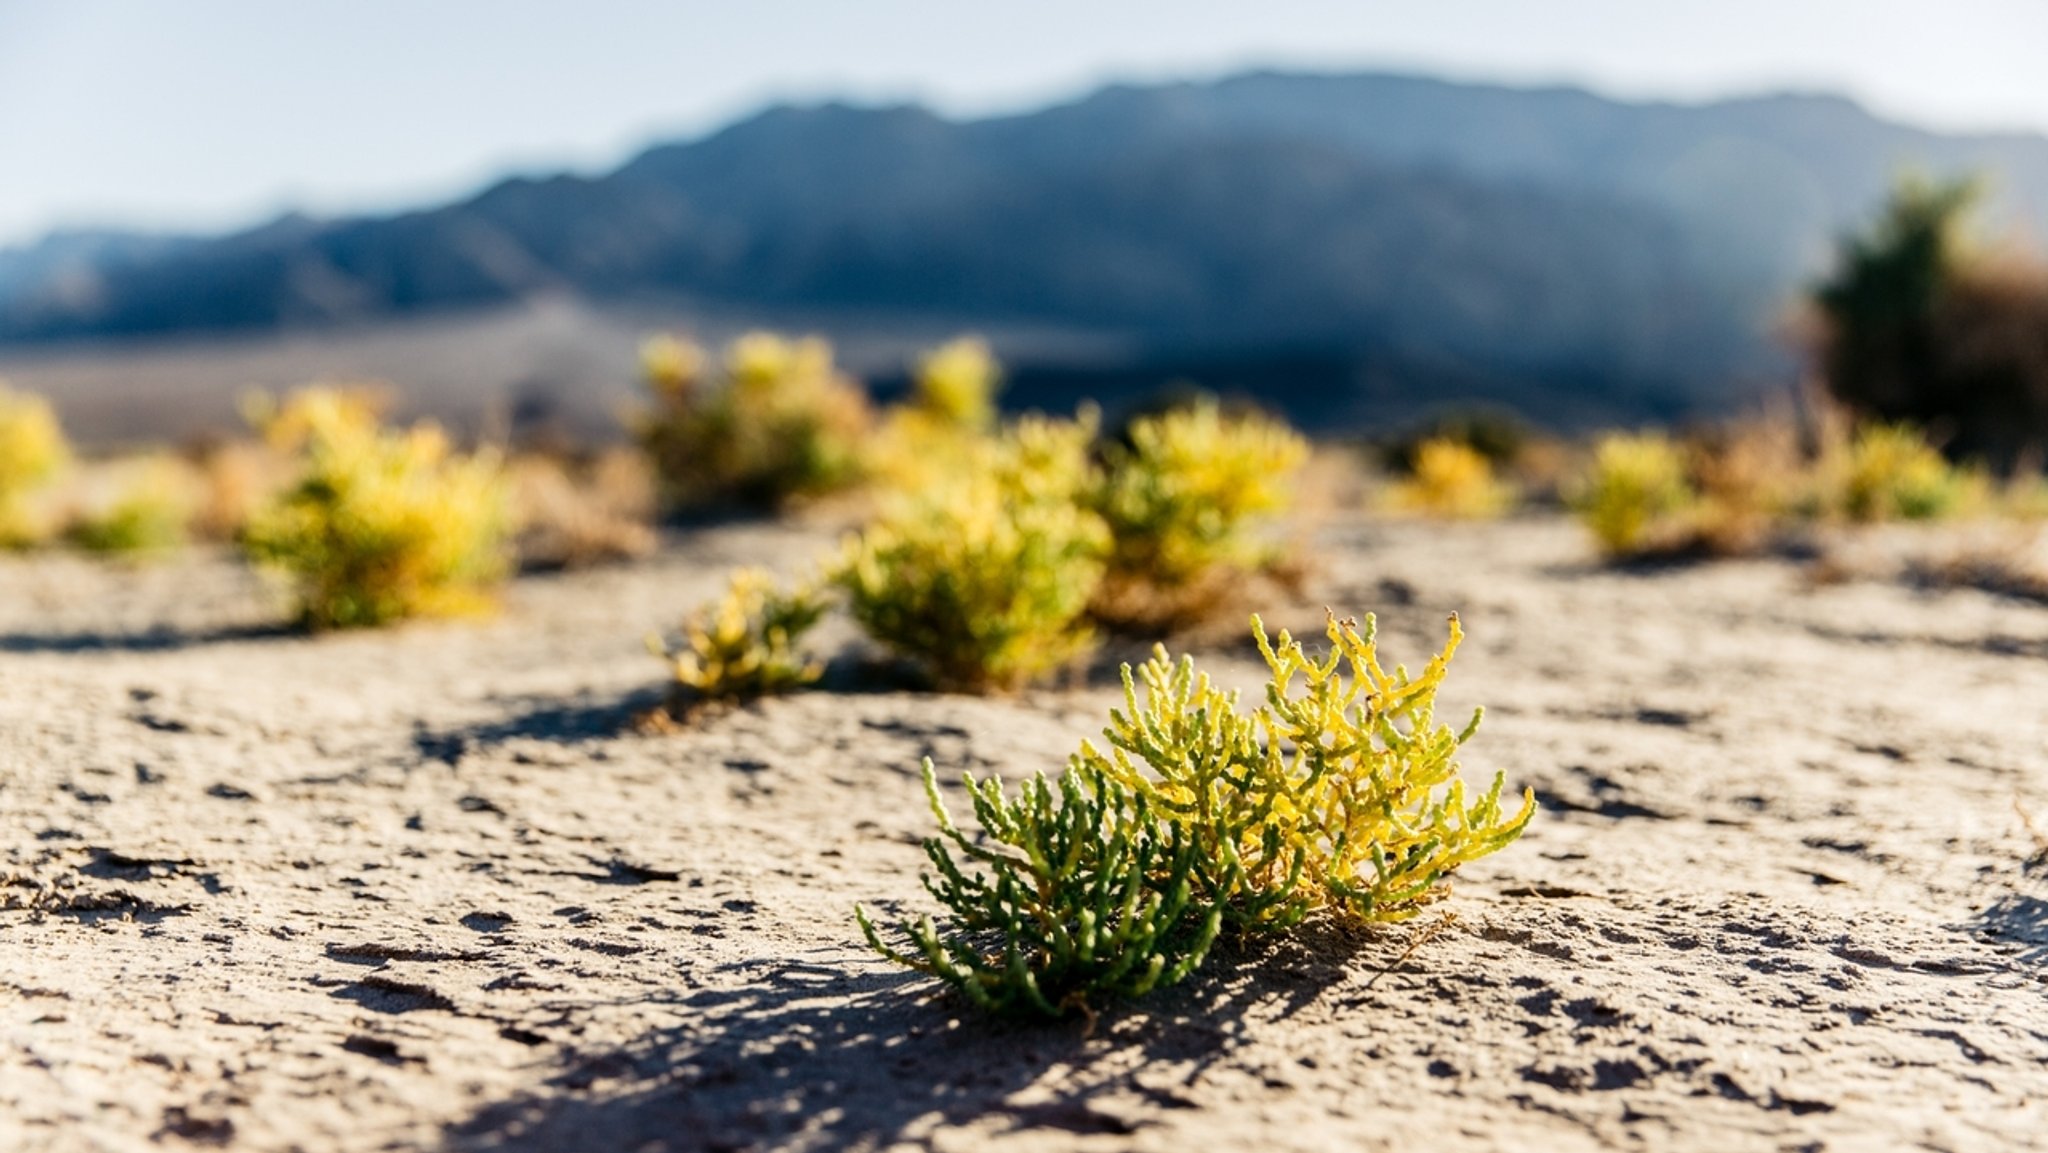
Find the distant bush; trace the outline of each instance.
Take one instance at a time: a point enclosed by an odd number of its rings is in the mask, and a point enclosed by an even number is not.
[[[920,665],[940,688],[979,692],[1013,690],[1068,666],[1092,648],[1094,639],[1083,618],[1109,550],[1109,533],[1102,520],[1075,500],[1092,483],[1087,451],[1093,424],[1030,419],[975,448],[972,465],[961,474],[917,493],[905,494],[849,544],[831,579],[845,590],[853,619],[876,641]]]
[[[1862,427],[1847,446],[1821,461],[1820,471],[1829,507],[1854,522],[1942,519],[1957,514],[1985,492],[1983,479],[1953,467],[1911,426],[1879,424]]]
[[[671,338],[656,338],[643,347],[642,361],[653,405],[636,420],[637,438],[653,463],[668,505],[686,509],[729,507],[775,509],[793,500],[841,490],[861,478],[863,442],[872,420],[865,392],[834,369],[830,345],[816,337],[793,341],[759,331],[739,338],[728,348],[721,379],[711,378],[704,354],[694,345]]]
[[[627,449],[607,451],[586,463],[533,453],[513,458],[508,469],[510,487],[520,526],[516,544],[521,569],[530,571],[573,569],[643,557],[654,551],[659,541],[651,523],[654,513],[653,480],[644,457]]]
[[[1688,479],[1685,457],[1677,445],[1662,434],[1609,434],[1596,443],[1590,467],[1568,490],[1568,502],[1608,556],[1629,557],[1670,545],[1671,518],[1691,505],[1696,496]]]
[[[802,639],[822,618],[830,606],[814,585],[800,584],[785,591],[765,569],[749,568],[735,571],[721,600],[694,610],[685,621],[681,644],[672,650],[654,639],[650,647],[671,665],[677,684],[701,701],[736,702],[788,691],[816,682],[824,667],[801,650]]]
[[[53,408],[42,397],[9,389],[0,383],[0,548],[20,548],[38,543],[49,534],[49,526],[41,522],[26,500],[31,492],[52,478],[70,459],[69,448]]]
[[[1812,294],[1820,325],[1816,349],[1822,372],[1833,394],[1866,421],[1903,422],[1944,431],[1950,451],[1959,457],[1984,457],[2007,469],[2048,448],[2048,267],[1971,250],[1963,232],[1979,187],[1971,181],[1944,184],[1902,183],[1870,229],[1843,242],[1834,273]]]
[[[925,844],[934,868],[925,885],[946,910],[943,930],[928,916],[905,922],[891,943],[862,911],[857,916],[869,945],[899,963],[939,978],[985,1009],[1049,1014],[1090,1013],[1101,998],[1137,995],[1181,979],[1200,964],[1221,931],[1277,932],[1320,912],[1364,923],[1406,920],[1442,894],[1442,880],[1458,867],[1512,843],[1534,815],[1532,795],[1511,815],[1501,809],[1502,777],[1469,801],[1457,775],[1456,752],[1478,727],[1478,715],[1460,732],[1434,721],[1434,698],[1461,635],[1454,617],[1447,648],[1415,678],[1380,665],[1370,618],[1363,630],[1332,618],[1328,656],[1312,657],[1285,632],[1271,642],[1255,617],[1253,630],[1272,673],[1263,704],[1246,713],[1186,660],[1173,662],[1161,648],[1137,675],[1125,666],[1125,707],[1112,713],[1106,753],[1085,742],[1054,786],[1038,775],[1012,800],[998,781],[966,780],[982,832],[972,837],[953,826],[926,760],[926,790],[942,833]]]
[[[411,616],[460,614],[484,609],[509,567],[507,497],[496,454],[454,455],[444,434],[427,423],[399,433],[380,427],[377,399],[364,391],[312,387],[294,394],[283,406],[255,414],[268,440],[301,461],[298,481],[252,519],[244,534],[244,548],[257,563],[283,572],[292,580],[300,624],[315,629],[372,626]]]
[[[171,551],[187,543],[196,509],[194,473],[174,458],[157,457],[131,462],[122,470],[121,487],[113,498],[74,513],[64,532],[68,542],[87,551],[112,555],[143,556]]]
[[[1097,619],[1113,627],[1133,631],[1161,631],[1205,617],[1246,574],[1268,562],[1271,552],[1251,534],[1258,518],[1285,511],[1293,501],[1293,479],[1308,456],[1308,444],[1283,422],[1256,415],[1226,416],[1211,397],[1190,406],[1132,422],[1125,442],[1112,442],[1104,449],[1106,472],[1090,503],[1107,523],[1113,543],[1105,575],[1091,610]]]
[[[1395,482],[1387,492],[1387,504],[1395,511],[1437,517],[1460,519],[1491,519],[1512,510],[1515,500],[1514,488],[1496,476],[1491,458],[1473,447],[1456,439],[1440,438],[1423,442],[1415,448],[1409,475]]]
[[[984,342],[972,337],[958,339],[928,352],[921,358],[913,378],[913,391],[907,402],[891,409],[869,445],[866,469],[885,491],[913,492],[965,472],[973,466],[977,442],[994,432],[997,419],[995,399],[1001,383],[1000,367]]]

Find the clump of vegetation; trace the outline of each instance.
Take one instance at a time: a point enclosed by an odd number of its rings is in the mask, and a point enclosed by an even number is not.
[[[169,458],[157,457],[131,463],[114,499],[74,514],[65,529],[66,540],[83,550],[109,555],[142,556],[166,552],[185,545],[196,510],[192,471]]]
[[[1875,424],[1861,428],[1850,443],[1823,460],[1820,469],[1828,506],[1854,522],[1866,523],[1899,520],[1933,520],[1955,515],[1983,491],[1982,480],[1954,467],[1911,426]]]
[[[905,492],[943,481],[971,467],[975,443],[994,432],[997,420],[996,398],[1001,382],[1001,369],[986,344],[977,338],[963,337],[934,349],[921,358],[913,378],[913,391],[907,402],[892,409],[872,442],[867,469],[886,490]]]
[[[636,432],[659,477],[665,500],[673,507],[685,509],[732,507],[775,509],[795,500],[844,489],[861,478],[863,438],[872,422],[866,394],[834,368],[831,346],[817,337],[792,341],[759,331],[740,337],[727,350],[721,379],[713,379],[701,348],[668,336],[650,341],[642,350],[643,368],[653,404],[638,420]]]
[[[816,585],[807,582],[784,590],[766,570],[748,567],[734,573],[721,600],[694,610],[685,621],[681,644],[671,650],[654,637],[649,643],[655,653],[671,664],[677,684],[703,702],[739,702],[812,685],[822,674],[824,666],[801,650],[802,638],[821,621],[829,606]]]
[[[280,407],[258,406],[253,415],[273,446],[299,457],[298,481],[252,518],[243,535],[244,548],[257,563],[285,573],[292,582],[300,625],[314,629],[372,626],[407,617],[463,614],[489,607],[492,591],[509,570],[507,497],[497,454],[456,455],[441,430],[425,422],[402,432],[381,427],[377,397],[360,389],[314,388],[299,391]]]
[[[1162,647],[1137,674],[1125,666],[1125,707],[1112,713],[1106,753],[1085,742],[1054,787],[1039,775],[1012,801],[998,782],[967,780],[983,836],[968,836],[951,825],[927,761],[926,785],[943,834],[926,845],[936,871],[925,886],[947,911],[943,931],[927,916],[904,924],[893,946],[862,912],[859,921],[870,945],[895,961],[938,977],[982,1007],[1057,1015],[1091,1011],[1092,998],[1135,995],[1179,979],[1199,965],[1220,932],[1279,932],[1315,914],[1372,924],[1410,918],[1439,896],[1450,872],[1515,840],[1534,814],[1532,794],[1510,815],[1501,807],[1502,777],[1477,798],[1469,798],[1458,776],[1457,751],[1477,730],[1479,714],[1460,731],[1435,721],[1435,699],[1461,635],[1454,617],[1447,647],[1417,676],[1380,665],[1371,618],[1363,628],[1332,618],[1326,631],[1332,650],[1316,658],[1284,631],[1273,641],[1254,617],[1254,631],[1271,673],[1264,703],[1248,713],[1185,660],[1174,663]]]
[[[1660,433],[1610,434],[1596,444],[1591,465],[1567,495],[1570,504],[1606,554],[1612,557],[1638,556],[1669,545],[1672,517],[1689,507],[1696,497],[1687,475],[1685,457],[1676,444]]]
[[[1387,493],[1387,504],[1395,511],[1456,519],[1493,519],[1511,510],[1517,498],[1513,487],[1496,476],[1493,459],[1462,440],[1442,437],[1422,441],[1414,450],[1408,475],[1395,483]]]
[[[1975,181],[1939,183],[1911,180],[1902,183],[1871,228],[1844,241],[1833,274],[1812,294],[1819,325],[1816,343],[1820,368],[1832,394],[1863,419],[1941,428],[1950,434],[1946,448],[1959,457],[1982,457],[2007,470],[2048,448],[2048,268],[1968,243],[1966,219],[1980,192]]]
[[[1158,632],[1205,617],[1246,573],[1264,566],[1272,557],[1250,533],[1258,518],[1283,511],[1292,503],[1294,478],[1309,456],[1307,443],[1283,422],[1253,414],[1226,416],[1211,397],[1192,405],[1132,422],[1125,441],[1105,448],[1107,469],[1090,503],[1108,525],[1113,543],[1105,575],[1092,607],[1095,618],[1117,629]]]
[[[831,579],[845,591],[851,615],[872,638],[921,666],[937,685],[976,692],[1013,690],[1069,666],[1093,648],[1094,638],[1083,619],[1109,548],[1109,533],[1101,518],[1079,506],[1075,497],[1092,483],[1087,451],[1093,423],[1030,419],[975,447],[972,467],[947,481],[900,498],[848,546]]]
[[[621,449],[603,452],[590,461],[565,460],[552,455],[529,454],[513,458],[508,473],[520,524],[517,548],[521,568],[530,572],[581,568],[642,557],[654,552],[659,540],[651,524],[655,502],[652,477],[642,454]]]
[[[29,494],[51,479],[70,459],[69,448],[54,410],[42,397],[9,389],[0,383],[0,548],[23,548],[41,542],[50,532],[28,503]]]

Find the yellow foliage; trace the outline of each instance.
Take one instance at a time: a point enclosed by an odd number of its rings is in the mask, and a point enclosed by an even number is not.
[[[1694,499],[1683,453],[1668,437],[1658,433],[1605,435],[1596,445],[1590,469],[1579,478],[1567,499],[1607,555],[1619,557],[1641,554],[1665,542],[1674,516],[1688,508]]]
[[[799,688],[817,681],[824,666],[800,652],[801,637],[817,624],[829,606],[813,583],[803,583],[788,591],[779,588],[770,572],[750,567],[732,574],[726,594],[715,604],[698,607],[685,621],[682,645],[672,651],[653,638],[651,648],[672,666],[677,683],[704,700],[740,701]]]
[[[1108,470],[1091,503],[1109,526],[1113,544],[1106,575],[1092,611],[1098,619],[1122,629],[1157,630],[1188,623],[1216,604],[1224,589],[1269,558],[1250,533],[1256,518],[1285,511],[1293,502],[1295,477],[1308,457],[1308,443],[1283,422],[1259,416],[1226,417],[1212,398],[1195,405],[1132,423],[1126,445],[1112,445],[1107,452]]]
[[[1462,519],[1490,519],[1508,512],[1515,503],[1514,487],[1497,478],[1490,460],[1467,443],[1451,438],[1433,438],[1418,445],[1415,452],[1412,473],[1389,489],[1386,502],[1396,511],[1428,516]]]
[[[994,400],[1000,380],[1000,368],[984,342],[974,338],[961,338],[931,351],[920,360],[910,401],[889,411],[871,443],[866,459],[869,474],[888,492],[912,492],[947,480],[973,468],[976,444],[994,429],[997,413]]]
[[[659,475],[667,501],[687,509],[726,506],[777,507],[793,499],[825,494],[853,484],[861,475],[863,439],[872,421],[865,392],[834,369],[830,344],[814,337],[794,341],[758,331],[738,338],[727,350],[723,381],[708,380],[703,351],[675,338],[657,338],[643,347],[643,364],[653,404],[636,421],[636,435]]]
[[[37,544],[49,531],[25,500],[30,492],[50,479],[70,460],[70,451],[53,408],[42,397],[9,389],[0,383],[0,547],[17,548]]]
[[[316,629],[371,626],[410,616],[463,614],[491,605],[493,588],[508,572],[507,536],[511,521],[497,454],[455,455],[441,430],[425,422],[405,431],[387,431],[378,425],[376,401],[360,392],[334,388],[309,388],[296,393],[262,423],[267,440],[300,457],[300,479],[250,521],[243,542],[253,560],[286,574],[293,583],[301,625]]]
[[[914,409],[944,423],[967,430],[986,431],[994,427],[996,420],[995,398],[1000,381],[1000,368],[986,343],[975,337],[958,338],[929,352],[921,359],[915,381]]]
[[[954,826],[926,759],[926,789],[941,834],[925,843],[933,867],[924,884],[947,910],[943,932],[930,916],[905,922],[891,944],[862,910],[856,916],[870,946],[896,962],[940,978],[983,1009],[1056,1015],[1092,1011],[1091,999],[1138,995],[1178,981],[1201,964],[1221,930],[1279,931],[1321,912],[1362,923],[1407,920],[1443,894],[1443,882],[1455,869],[1515,841],[1535,814],[1533,793],[1511,815],[1501,808],[1502,776],[1477,798],[1466,794],[1456,757],[1480,717],[1457,732],[1435,720],[1435,698],[1462,633],[1454,616],[1447,645],[1417,676],[1380,664],[1372,626],[1330,619],[1328,656],[1313,657],[1285,631],[1273,642],[1255,616],[1253,630],[1271,673],[1262,704],[1247,713],[1185,658],[1175,664],[1162,647],[1137,673],[1124,666],[1125,705],[1111,713],[1106,752],[1085,741],[1055,786],[1039,773],[1011,797],[1000,780],[965,779],[981,831],[971,837]]]
[[[135,555],[165,552],[186,544],[198,505],[198,481],[191,467],[171,457],[155,456],[114,466],[119,487],[112,499],[94,504],[74,514],[66,529],[67,540],[88,551],[109,554]]]
[[[1027,419],[1001,435],[975,445],[969,470],[920,492],[901,494],[871,527],[849,541],[832,579],[846,591],[851,615],[877,642],[922,665],[940,688],[977,692],[1013,690],[1068,666],[1092,649],[1094,637],[1082,620],[1109,546],[1107,527],[1074,499],[1092,483],[1087,453],[1093,423]]]
[[[1846,448],[1839,448],[1821,462],[1821,480],[1830,508],[1855,522],[1941,519],[1957,514],[1985,494],[1984,480],[1955,468],[1911,426],[1900,424],[1871,424],[1860,429]]]

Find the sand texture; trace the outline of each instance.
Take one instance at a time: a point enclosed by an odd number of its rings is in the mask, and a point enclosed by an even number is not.
[[[1538,518],[1493,526],[1333,524],[1303,602],[1270,606],[1269,621],[1315,630],[1324,605],[1379,613],[1388,652],[1419,663],[1457,609],[1470,635],[1444,693],[1449,711],[1489,708],[1466,771],[1535,787],[1544,808],[1520,844],[1461,873],[1452,897],[1416,923],[1367,933],[1315,926],[1281,945],[1223,947],[1190,982],[1083,1026],[985,1021],[859,945],[851,906],[923,910],[919,759],[1004,775],[1056,769],[1116,698],[1113,651],[1084,685],[996,701],[853,687],[769,701],[664,736],[632,732],[627,720],[660,698],[662,670],[642,645],[744,560],[794,566],[830,541],[794,528],[724,528],[678,537],[648,563],[519,582],[499,619],[310,640],[277,631],[275,599],[227,557],[203,554],[135,571],[55,556],[0,561],[0,1149],[1078,1149],[2012,1149],[2048,1144],[2048,608],[1970,591],[1926,592],[1886,578],[1813,585],[1804,565],[1780,559],[1631,573],[1596,570],[1572,525]],[[1228,636],[1197,651],[1230,684],[1257,684],[1256,651]]]

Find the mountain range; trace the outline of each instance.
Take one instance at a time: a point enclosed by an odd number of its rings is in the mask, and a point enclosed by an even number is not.
[[[219,238],[67,233],[0,254],[0,346],[305,330],[483,308],[563,294],[595,303],[685,299],[736,310],[855,310],[871,316],[945,316],[969,324],[1070,324],[1123,334],[1162,364],[1300,359],[1359,366],[1327,380],[1424,396],[1602,397],[1616,410],[1665,416],[1721,405],[1793,370],[1775,329],[1842,233],[1867,218],[1902,172],[1987,174],[1992,219],[2005,229],[2048,234],[2048,138],[2032,135],[1944,135],[1886,121],[1837,96],[1775,95],[1691,105],[1622,102],[1572,88],[1514,88],[1393,75],[1255,73],[1200,83],[1108,87],[1073,102],[1021,114],[956,121],[916,106],[777,106],[701,138],[655,146],[608,174],[510,178],[462,201],[397,215],[324,220],[293,216]]]

